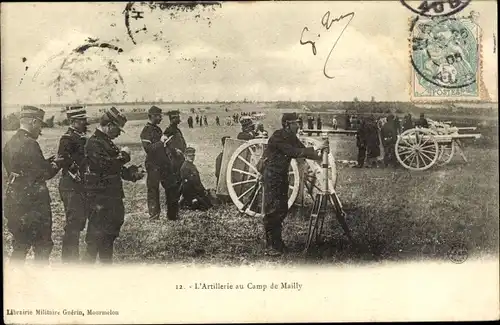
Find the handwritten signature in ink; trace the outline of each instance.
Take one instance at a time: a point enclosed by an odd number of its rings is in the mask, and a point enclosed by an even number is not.
[[[351,12],[340,16],[340,17],[330,19],[331,14],[328,10],[323,16],[321,22],[322,26],[326,28],[327,32],[329,30],[334,22],[338,22],[348,17],[350,17],[344,27],[335,41],[325,61],[323,68],[323,72],[325,76],[330,79],[334,78],[333,76],[329,76],[326,71],[326,67],[329,61],[330,57],[340,38],[343,34],[345,30],[355,16],[355,12]],[[312,49],[313,54],[316,55],[317,53],[316,42],[310,40],[304,41],[303,39],[305,31],[309,31],[309,27],[304,27],[301,34],[300,44],[305,45],[310,44]],[[320,37],[320,34],[317,35]]]

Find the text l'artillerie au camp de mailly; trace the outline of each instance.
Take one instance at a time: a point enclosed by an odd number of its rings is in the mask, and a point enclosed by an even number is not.
[[[195,282],[191,284],[176,284],[174,289],[181,290],[247,290],[265,291],[270,290],[293,290],[300,291],[303,285],[298,282],[280,282],[258,283],[249,282],[245,283],[232,283],[210,282]]]

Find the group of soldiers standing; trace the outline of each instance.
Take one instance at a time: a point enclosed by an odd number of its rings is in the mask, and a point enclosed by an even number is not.
[[[126,166],[131,160],[130,151],[127,147],[119,148],[112,142],[122,133],[127,120],[115,107],[110,108],[101,117],[95,132],[87,139],[88,118],[84,107],[69,108],[66,113],[70,126],[60,139],[57,155],[45,159],[37,139],[41,134],[45,112],[41,109],[31,106],[24,106],[20,114],[20,127],[6,144],[3,151],[3,163],[8,174],[5,201],[5,214],[13,240],[12,261],[24,261],[29,250],[33,246],[36,261],[47,263],[53,247],[51,200],[46,182],[54,177],[61,171],[61,177],[58,186],[66,217],[62,245],[62,260],[66,263],[80,260],[79,244],[81,233],[87,224],[85,240],[87,244],[86,252],[81,259],[86,262],[95,262],[98,256],[102,263],[111,263],[116,239],[124,222],[125,211],[123,202],[124,194],[122,180],[135,182],[145,177],[145,172],[137,165]],[[170,124],[163,132],[159,126],[163,114],[160,108],[154,106],[148,111],[149,119],[140,136],[146,155],[145,160],[148,210],[151,221],[160,219],[159,184],[165,188],[168,220],[178,220],[179,205],[191,208],[208,209],[211,205],[194,164],[195,149],[188,146],[178,126],[180,119],[179,111],[169,111]]]

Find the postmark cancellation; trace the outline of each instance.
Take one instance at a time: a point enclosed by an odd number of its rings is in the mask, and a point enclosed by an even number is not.
[[[418,102],[435,101],[471,101],[488,100],[489,96],[486,89],[483,85],[482,74],[482,35],[478,20],[479,14],[473,11],[467,16],[426,17],[418,16],[411,19],[410,24],[409,50],[410,54],[410,94],[412,101]]]

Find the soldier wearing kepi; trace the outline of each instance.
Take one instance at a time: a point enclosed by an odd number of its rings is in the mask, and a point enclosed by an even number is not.
[[[79,251],[79,245],[80,233],[85,227],[87,219],[87,212],[86,195],[83,183],[83,177],[85,170],[85,156],[84,149],[86,142],[86,135],[88,123],[87,116],[85,108],[81,106],[69,107],[66,112],[67,118],[71,124],[67,131],[60,139],[58,151],[58,155],[61,159],[62,174],[59,184],[59,192],[64,206],[66,217],[66,221],[62,243],[62,261],[67,262],[78,261],[80,256]]]
[[[186,142],[181,131],[178,127],[181,121],[180,118],[180,113],[178,110],[168,111],[170,121],[170,125],[165,129],[162,141],[167,141],[165,148],[165,152],[169,160],[168,171],[166,171],[164,180],[167,185],[166,193],[167,199],[167,218],[170,220],[176,220],[178,217],[181,181],[180,172],[181,167],[184,161],[184,152],[187,147]]]
[[[8,175],[8,183],[5,193],[6,197],[4,209],[8,228],[13,236],[13,251],[11,257],[12,261],[24,261],[29,248],[33,247],[36,262],[47,263],[53,247],[52,234],[52,215],[50,203],[51,201],[46,181],[54,177],[60,169],[53,157],[45,159],[37,140],[41,133],[41,129],[44,124],[43,120],[45,112],[38,108],[31,106],[26,106],[21,109],[20,116],[20,127],[6,144],[3,150],[3,162]]]
[[[195,155],[195,149],[189,146],[184,153],[186,158],[181,168],[182,190],[182,204],[194,210],[200,210],[205,211],[212,207],[212,204],[206,190],[201,181],[199,173],[194,163]]]
[[[141,141],[146,154],[145,166],[147,173],[146,181],[147,191],[147,200],[149,216],[151,220],[159,220],[161,210],[159,198],[160,199],[159,187],[161,183],[165,190],[167,185],[162,180],[162,170],[166,168],[164,165],[164,143],[162,140],[162,129],[158,126],[162,120],[162,110],[156,106],[152,106],[148,112],[149,120],[143,129],[140,135]]]
[[[322,157],[312,147],[306,148],[296,136],[299,128],[297,114],[295,113],[284,113],[282,117],[282,129],[275,131],[269,139],[268,144],[263,156],[263,172],[264,194],[264,227],[266,239],[266,254],[273,256],[283,254],[285,247],[282,237],[282,224],[288,212],[289,170],[292,158],[303,158],[317,160],[321,160]],[[326,143],[323,143],[319,149],[326,149]]]
[[[134,182],[143,178],[144,173],[135,166],[124,167],[131,159],[128,150],[124,148],[120,150],[112,141],[120,135],[127,120],[116,108],[112,106],[101,118],[100,123],[95,132],[88,140],[85,147],[85,152],[87,163],[87,169],[84,177],[90,209],[88,226],[86,235],[87,249],[85,260],[90,263],[95,262],[98,254],[101,263],[112,263],[114,241],[119,235],[125,214],[123,201],[124,195],[122,179]]]
[[[255,125],[252,120],[251,118],[241,118],[240,122],[242,129],[242,131],[237,135],[237,139],[246,141],[251,140],[255,138]]]

